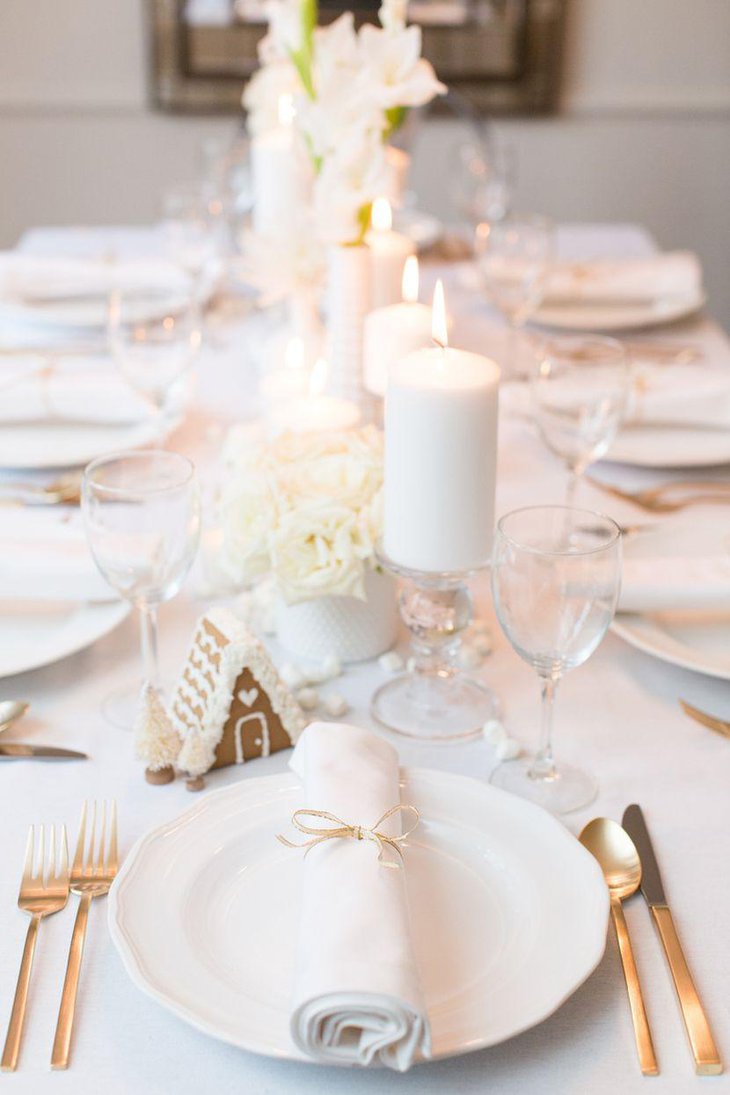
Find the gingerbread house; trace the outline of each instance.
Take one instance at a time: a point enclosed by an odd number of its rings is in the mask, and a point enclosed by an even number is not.
[[[278,674],[262,643],[228,610],[218,607],[207,612],[198,622],[182,674],[173,694],[169,708],[170,718],[182,742],[176,764],[191,777],[198,777],[210,769],[236,764],[286,748],[294,744],[306,723],[302,710]]]

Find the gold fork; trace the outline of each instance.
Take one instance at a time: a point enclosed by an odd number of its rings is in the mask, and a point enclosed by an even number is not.
[[[67,903],[69,894],[68,850],[65,826],[61,826],[57,839],[55,826],[50,827],[49,863],[45,864],[45,826],[40,826],[40,835],[37,874],[33,873],[35,837],[32,825],[27,840],[25,861],[18,901],[19,908],[30,915],[31,919],[28,929],[10,1018],[0,1066],[4,1072],[16,1070],[23,1029],[31,971],[39,924],[42,918],[62,910]],[[57,845],[59,850],[57,863]]]
[[[594,486],[615,497],[634,504],[651,512],[674,512],[695,504],[704,503],[730,503],[730,483],[719,481],[684,482],[680,481],[662,484],[658,487],[631,492],[600,481],[586,474],[585,478]],[[691,492],[682,497],[667,497],[673,492],[680,494],[684,491]]]
[[[679,703],[685,713],[696,721],[722,736],[730,739],[730,722],[708,714],[698,709],[680,698]]]
[[[92,804],[89,845],[86,853],[86,829],[89,803],[84,802],[70,880],[71,891],[81,897],[73,931],[51,1059],[51,1068],[55,1070],[66,1069],[68,1065],[78,986],[90,906],[93,898],[106,895],[116,874],[118,866],[116,802],[112,802],[109,812],[109,838],[106,853],[107,804],[103,803],[97,853],[95,861],[95,845],[97,841],[97,803]]]

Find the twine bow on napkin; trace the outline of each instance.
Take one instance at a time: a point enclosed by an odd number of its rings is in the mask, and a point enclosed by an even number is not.
[[[403,858],[403,852],[400,846],[416,828],[420,820],[420,813],[414,806],[407,804],[399,804],[390,808],[370,827],[349,823],[326,811],[306,809],[297,809],[292,816],[292,824],[303,834],[312,838],[302,843],[294,843],[279,833],[277,837],[278,841],[289,848],[306,849],[305,855],[316,845],[332,839],[344,839],[369,840],[378,846],[377,860],[383,867],[399,869]],[[413,817],[412,824],[400,835],[393,837],[381,832],[378,826],[399,812],[405,813],[409,812]],[[313,827],[304,823],[301,818],[317,819],[330,822],[331,826]],[[392,849],[398,855],[400,862],[384,858],[386,848]]]

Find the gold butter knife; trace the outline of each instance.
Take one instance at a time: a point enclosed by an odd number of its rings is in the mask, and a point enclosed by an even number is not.
[[[19,742],[2,742],[0,746],[0,758],[58,760],[73,760],[88,759],[87,755],[81,752],[59,747],[27,744]]]
[[[633,803],[624,812],[622,824],[634,843],[639,853],[642,869],[640,888],[653,916],[670,968],[695,1063],[695,1070],[698,1075],[717,1075],[723,1071],[723,1065],[682,948],[665,894],[652,843],[641,808]]]

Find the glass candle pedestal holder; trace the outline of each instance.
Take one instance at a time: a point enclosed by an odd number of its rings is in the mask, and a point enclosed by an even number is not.
[[[461,635],[472,620],[472,600],[466,580],[477,571],[449,572],[423,572],[401,566],[378,550],[377,557],[380,565],[403,580],[399,601],[401,617],[411,633],[411,655],[408,671],[387,682],[374,693],[370,712],[378,722],[391,731],[425,742],[445,742],[462,741],[478,737],[486,721],[500,716],[498,699],[489,688],[465,674],[459,666]]]

